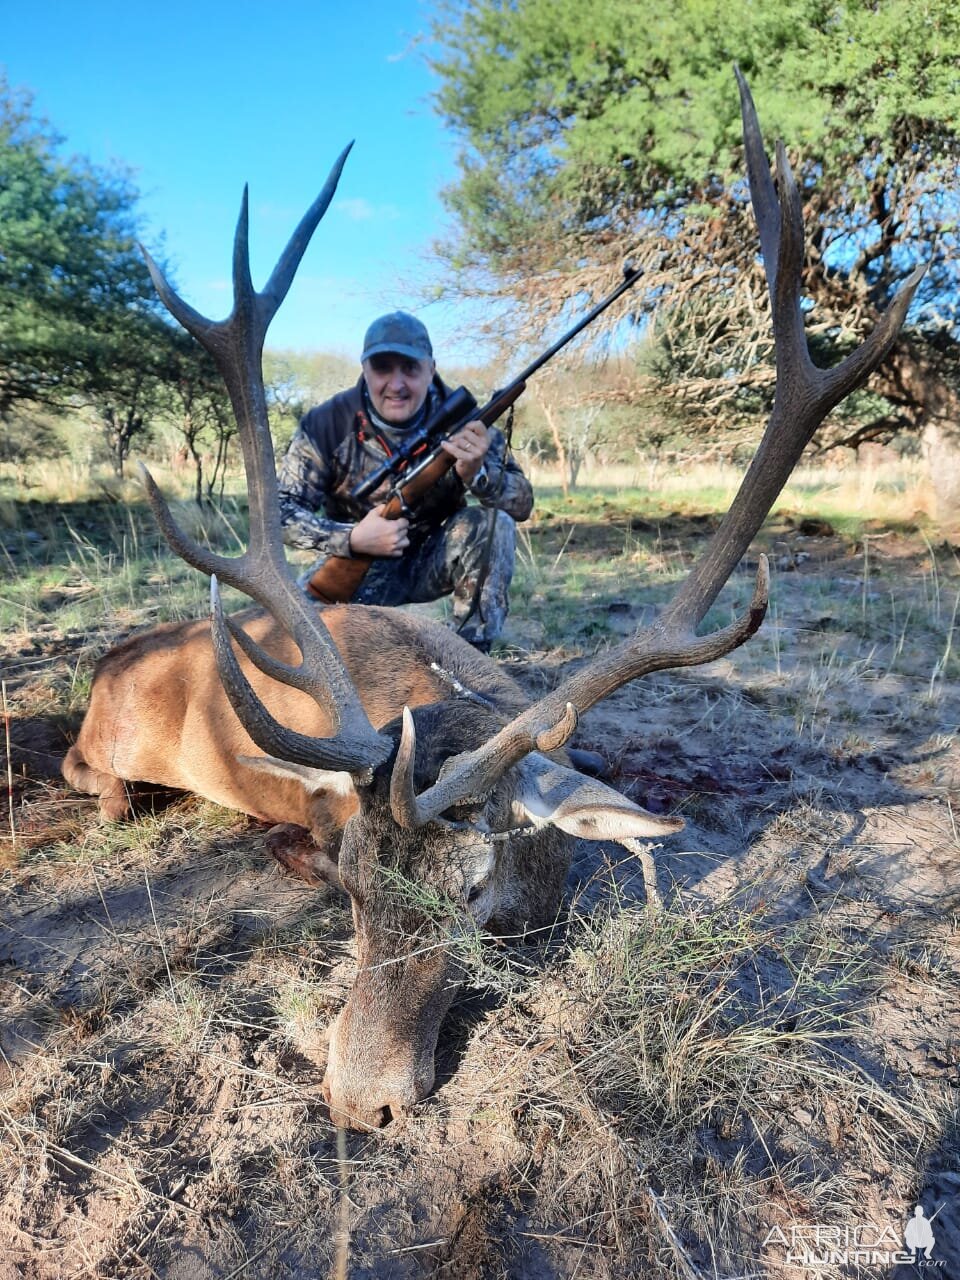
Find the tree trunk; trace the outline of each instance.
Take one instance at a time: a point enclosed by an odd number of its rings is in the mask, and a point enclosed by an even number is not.
[[[187,415],[184,428],[188,447],[194,463],[195,473],[195,501],[198,508],[202,510],[204,506],[203,481],[203,468],[202,457],[196,446],[196,433],[193,429],[192,419]]]
[[[117,413],[112,406],[107,406],[103,411],[103,433],[110,452],[112,466],[117,479],[123,480],[123,464],[122,433]]]
[[[934,420],[925,425],[921,433],[921,445],[935,502],[935,518],[944,531],[953,534],[960,533],[960,438],[955,425],[947,428]]]
[[[224,488],[228,459],[230,442],[236,430],[230,417],[219,413],[215,409],[213,419],[216,431],[216,447],[215,458],[212,470],[208,469],[207,496],[212,505],[214,501],[214,491],[219,483],[218,505],[222,508]]]
[[[569,493],[569,462],[567,454],[555,415],[543,397],[539,395],[538,399],[542,410],[549,426],[557,454],[563,493],[566,498]]]

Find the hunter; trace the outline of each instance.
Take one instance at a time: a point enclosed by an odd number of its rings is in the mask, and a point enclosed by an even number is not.
[[[288,546],[316,551],[320,559],[302,577],[306,583],[328,557],[376,557],[352,599],[357,603],[393,606],[434,600],[452,593],[454,624],[465,639],[486,653],[504,627],[515,556],[516,522],[528,519],[534,502],[531,485],[508,451],[503,433],[478,421],[468,422],[444,441],[443,448],[456,462],[405,519],[386,519],[381,513],[390,478],[365,499],[354,499],[350,492],[395,452],[407,433],[418,430],[451,394],[438,375],[426,326],[410,314],[398,311],[375,319],[365,334],[359,382],[306,413],[281,463],[278,478],[283,536]]]

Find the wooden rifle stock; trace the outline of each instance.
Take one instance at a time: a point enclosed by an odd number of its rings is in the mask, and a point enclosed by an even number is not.
[[[329,556],[306,583],[307,594],[322,603],[327,604],[349,601],[361,584],[375,557],[360,554],[349,558]],[[420,499],[457,462],[454,457],[438,449],[427,464],[418,469],[418,474],[408,486],[395,487],[381,514],[385,519],[397,520]]]
[[[398,480],[394,486],[381,514],[385,519],[396,520],[412,510],[443,476],[455,465],[457,460],[438,445],[411,472],[407,478]],[[330,556],[319,567],[306,584],[306,592],[320,603],[329,604],[350,601],[376,557],[357,555],[349,558]],[[519,379],[493,397],[483,408],[472,413],[469,421],[482,421],[489,428],[525,391],[526,382]],[[451,434],[466,424],[458,423]]]

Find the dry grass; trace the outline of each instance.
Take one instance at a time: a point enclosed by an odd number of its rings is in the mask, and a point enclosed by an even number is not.
[[[169,607],[175,568],[161,557],[135,582],[147,534],[111,513],[44,549],[26,539],[28,566],[82,577],[88,588],[68,629],[35,583],[19,600],[4,639],[3,669],[15,730],[41,729],[14,758],[14,814],[20,839],[0,873],[4,1087],[0,1099],[0,1236],[8,1263],[26,1277],[421,1277],[641,1277],[645,1280],[794,1274],[764,1238],[770,1227],[871,1223],[899,1230],[918,1193],[931,1213],[950,1192],[960,1018],[956,604],[960,577],[956,555],[909,525],[917,490],[847,475],[835,487],[787,498],[793,509],[831,518],[833,540],[804,539],[782,519],[764,535],[777,563],[773,615],[754,643],[713,668],[631,686],[584,718],[583,743],[605,751],[617,786],[641,800],[685,813],[689,829],[656,853],[664,910],[647,913],[636,860],[592,845],[578,851],[567,916],[546,947],[494,947],[461,929],[454,940],[474,984],[460,995],[440,1041],[438,1090],[407,1120],[376,1134],[342,1135],[331,1126],[319,1093],[329,1025],[352,980],[349,912],[340,899],[301,888],[264,861],[258,827],[191,799],[127,825],[108,826],[37,764],[84,701],[96,652],[125,627]],[[631,510],[647,521],[654,498],[611,492],[547,519],[529,541],[503,660],[533,690],[554,682],[568,661],[635,626],[677,576],[699,535],[695,523],[628,529]],[[700,490],[658,489],[659,511],[686,510],[723,477],[699,477]],[[960,1226],[946,1204],[943,1239]],[[208,536],[230,546],[227,527]]]
[[[845,522],[858,517],[873,520],[887,527],[929,519],[934,508],[925,466],[920,459],[892,458],[857,465],[846,455],[839,455],[816,466],[798,466],[774,508],[774,513],[783,511]],[[617,465],[585,466],[567,504],[576,512],[584,495],[601,491],[609,500],[613,494],[645,499],[637,508],[646,512],[727,510],[743,475],[742,467],[719,463],[690,463],[678,468],[665,467],[654,460],[639,460],[636,466]],[[559,504],[559,472],[543,465],[532,472],[538,491]]]
[[[555,1049],[537,1059],[535,1077],[528,1084],[529,1123],[535,1127],[551,1115],[579,1125],[580,1170],[563,1160],[550,1180],[538,1180],[540,1197],[563,1214],[567,1227],[618,1257],[647,1258],[636,1274],[669,1274],[669,1255],[695,1274],[731,1274],[763,1268],[758,1242],[770,1226],[785,1223],[842,1223],[856,1218],[858,1172],[849,1163],[840,1174],[841,1128],[857,1129],[860,1167],[868,1171],[879,1157],[903,1161],[940,1132],[938,1102],[884,1087],[851,1058],[850,1047],[862,1030],[861,1005],[882,973],[867,949],[817,922],[787,929],[732,905],[717,909],[656,914],[625,908],[582,922],[571,954],[537,1001],[545,1024],[555,1030]]]
[[[60,504],[97,500],[124,503],[136,502],[142,491],[138,479],[137,458],[127,464],[125,477],[119,480],[110,466],[87,459],[74,441],[74,447],[57,457],[42,457],[22,464],[0,463],[0,527],[12,527],[16,522],[16,499],[26,498],[43,504]],[[184,501],[190,498],[193,482],[192,474],[184,468],[174,469],[160,460],[150,459],[148,464],[152,474],[167,492]]]

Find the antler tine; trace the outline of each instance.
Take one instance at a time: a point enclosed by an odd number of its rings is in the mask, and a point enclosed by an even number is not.
[[[801,281],[805,255],[805,241],[801,200],[785,148],[779,139],[775,149],[776,160],[777,192],[781,213],[777,252],[773,269],[767,273],[768,289],[771,301],[771,317],[774,334],[777,372],[777,391],[780,395],[809,396],[813,390],[812,382],[816,372],[808,351],[800,302]],[[751,200],[753,196],[753,186],[751,182]]]
[[[831,407],[839,403],[850,390],[865,380],[879,365],[890,351],[904,322],[915,292],[928,268],[928,264],[920,264],[910,275],[901,287],[866,340],[837,366],[822,372],[825,397]]]
[[[772,176],[752,95],[739,67],[735,63],[734,71],[739,89],[744,147],[751,201],[758,229],[770,300],[778,367],[793,369],[794,377],[814,371],[805,340],[800,302],[799,285],[805,250],[802,204],[786,151],[781,141],[776,144],[776,182]]]
[[[230,640],[230,634],[237,635],[239,629],[224,617],[216,577],[211,582],[212,630],[214,650],[221,681],[236,714],[253,741],[267,753],[295,763],[324,769],[349,772],[363,782],[368,782],[373,768],[386,757],[378,735],[371,741],[366,735],[351,736],[349,732],[341,732],[333,739],[319,739],[298,733],[282,725],[268,712],[251,687],[236,658]],[[284,675],[284,681],[313,695],[314,691],[308,680],[298,678],[301,673],[293,671],[293,678]],[[274,663],[278,677],[284,664]],[[248,642],[240,644],[249,655]]]
[[[269,323],[286,294],[311,237],[333,198],[349,147],[339,157],[319,195],[292,234],[262,294],[254,290],[250,274],[248,244],[248,194],[245,187],[233,247],[234,307],[228,319],[216,323],[199,314],[179,297],[147,253],[147,265],[163,303],[212,356],[227,387],[239,429],[250,505],[250,541],[247,551],[235,558],[216,555],[191,540],[178,525],[154,482],[146,475],[147,494],[165,536],[176,553],[196,567],[239,589],[273,614],[294,640],[303,658],[299,667],[286,670],[281,678],[306,692],[330,714],[345,745],[346,758],[359,760],[361,769],[387,758],[393,746],[372,727],[340,656],[315,608],[299,589],[290,572],[283,552],[274,455],[261,372],[262,345]],[[248,685],[244,693],[225,655],[233,656],[225,629],[221,627],[222,673],[244,711],[240,718],[256,741],[249,722],[254,697]],[[259,662],[251,649],[243,649],[267,674],[279,674],[286,664],[275,664],[265,653]],[[313,750],[329,759],[335,750],[329,742]],[[312,752],[300,742],[292,759],[301,760]]]
[[[791,231],[788,244],[797,251],[796,274],[801,270],[804,243],[801,201],[783,144],[777,143],[777,173],[780,195],[772,177],[751,92],[737,64],[734,69],[740,95],[743,133],[752,204],[757,224],[778,342],[777,355],[781,359],[780,325],[785,340],[796,319],[800,319],[795,331],[801,340],[791,354],[802,359],[819,379],[821,391],[829,411],[878,366],[888,353],[903,323],[915,292],[927,268],[926,264],[917,267],[901,288],[865,342],[838,365],[827,371],[817,370],[810,360],[802,329],[802,317],[799,313],[799,290],[793,287],[792,270],[787,272],[787,284],[782,296],[777,289],[783,255],[781,223],[786,220]],[[783,220],[781,213],[781,201],[788,203],[789,217]]]
[[[745,155],[752,202],[761,242],[761,251],[769,281],[775,280],[777,269],[781,214],[775,186],[764,146],[756,110],[749,87],[738,66],[734,63],[734,72],[739,90]]]
[[[183,300],[170,285],[162,271],[143,244],[138,241],[138,246],[143,257],[155,289],[165,307],[188,332],[205,346],[204,338],[212,326],[212,322],[198,312]]]
[[[746,613],[725,628],[702,638],[667,629],[660,621],[641,631],[634,638],[599,657],[509,723],[482,747],[448,760],[436,784],[406,803],[406,810],[418,814],[418,825],[438,816],[455,804],[488,795],[504,772],[533,751],[550,751],[564,744],[575,729],[578,716],[624,684],[658,670],[699,665],[721,658],[744,642],[759,628],[765,614],[769,590],[769,570],[766,557],[760,556],[753,599]],[[393,771],[399,792],[408,790],[406,780],[396,780],[402,757],[399,752]],[[412,780],[412,753],[408,773]]]
[[[260,296],[271,309],[271,317],[284,299],[312,235],[327,209],[335,193],[344,165],[354,144],[352,140],[344,149],[332,168],[324,187],[293,233],[265,287]]]
[[[676,626],[694,629],[702,620],[752,540],[813,435],[831,409],[872,372],[888,352],[903,320],[919,275],[914,273],[867,341],[838,367],[824,371],[812,364],[807,347],[800,303],[804,240],[800,196],[783,145],[777,143],[777,183],[772,180],[752,99],[741,74],[737,69],[751,195],[761,239],[776,346],[777,381],[773,408],[758,449],[736,496],[706,550],[665,610],[664,619]]]
[[[309,692],[308,683],[301,669],[274,658],[264,650],[229,615],[224,615],[224,622],[233,640],[256,667],[271,678],[281,683]],[[213,601],[213,580],[211,586],[211,601]]]
[[[224,581],[233,583],[237,567],[244,558],[235,559],[218,555],[201,546],[184,532],[174,518],[167,502],[146,466],[140,461],[138,468],[149,502],[162,533],[173,551],[193,567],[208,575],[216,574]],[[179,323],[216,358],[219,366],[219,357],[214,353],[222,348],[220,336],[223,327],[205,317],[184,301],[170,285],[165,275],[142,242],[139,247],[154,286],[163,304]]]
[[[147,497],[163,536],[173,551],[193,567],[208,575],[217,575],[230,582],[235,562],[232,558],[222,556],[200,546],[183,531],[174,518],[167,502],[148,469],[142,462],[138,462],[139,473],[146,490]]]
[[[229,616],[224,615],[224,622],[233,640],[256,667],[270,678],[315,697],[316,678],[314,674],[319,661],[311,658],[311,642],[310,631],[303,639],[303,652],[307,655],[300,665],[294,666],[274,658],[259,645]],[[211,581],[211,599],[213,608],[215,576]],[[383,750],[377,750],[378,757],[385,757],[388,751],[385,745]],[[336,714],[338,709],[335,703],[331,703],[331,711]],[[219,591],[217,587],[216,598],[219,602]],[[329,746],[323,749],[329,752]]]
[[[249,187],[246,182],[243,188],[240,211],[235,229],[232,258],[232,280],[234,300],[234,316],[244,308],[251,307],[258,299],[253,285],[249,260]],[[259,326],[264,337],[271,317],[267,316]]]
[[[416,731],[411,711],[407,706],[403,707],[401,736],[394,767],[391,775],[390,798],[391,811],[396,822],[402,829],[413,830],[423,825],[442,810],[431,813],[429,808],[421,805],[416,794],[414,782],[414,770],[416,747]]]
[[[576,730],[579,718],[577,709],[568,701],[553,722],[544,723],[543,703],[539,721],[528,724],[523,717],[510,723],[493,739],[478,751],[455,757],[444,766],[438,782],[418,797],[415,790],[414,775],[416,744],[415,724],[409,708],[404,707],[401,737],[391,777],[390,799],[393,816],[401,828],[414,829],[437,817],[453,804],[484,799],[503,772],[532,751],[554,751],[563,746]]]

